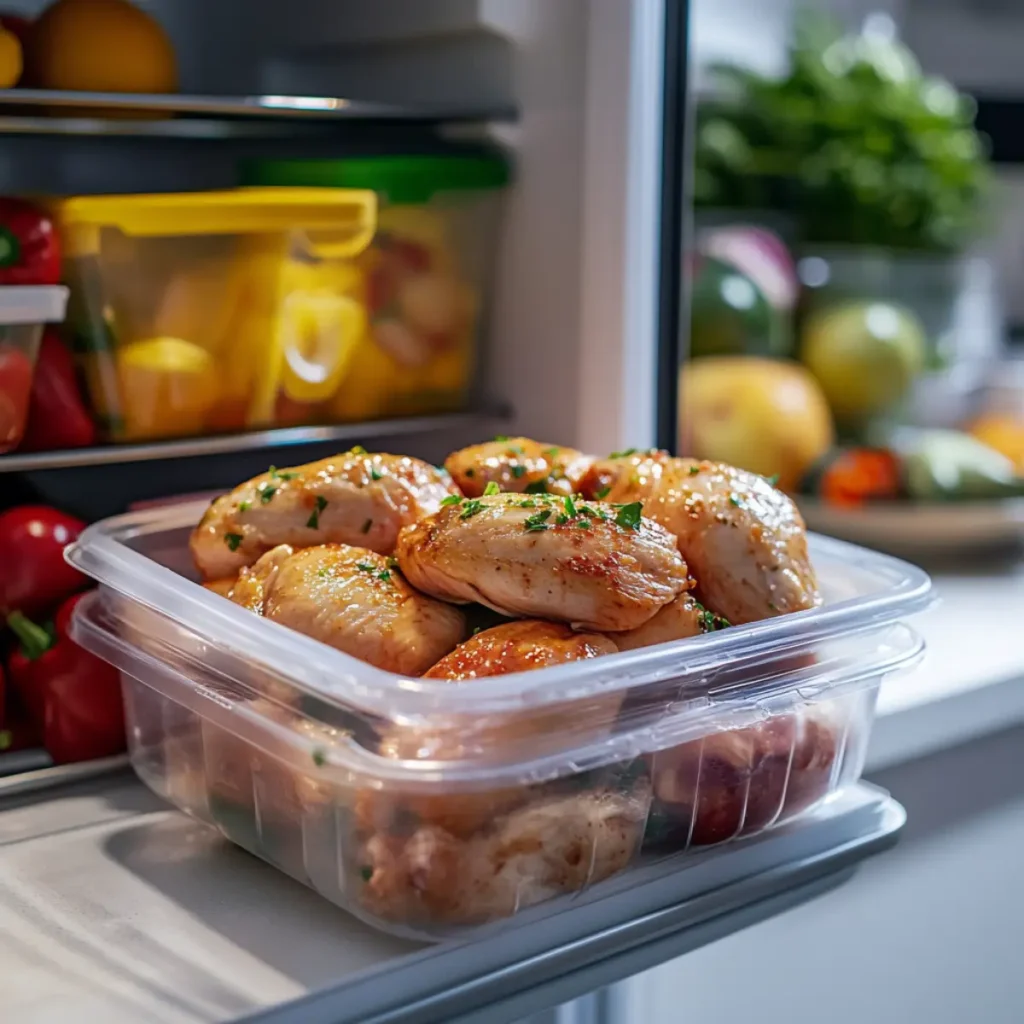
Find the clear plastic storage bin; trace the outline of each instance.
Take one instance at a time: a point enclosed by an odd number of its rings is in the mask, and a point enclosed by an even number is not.
[[[63,321],[68,290],[60,286],[0,286],[0,454],[16,448],[22,439],[27,420],[35,366],[44,325]]]
[[[354,261],[370,242],[376,228],[376,196],[369,190],[284,188],[195,193],[75,197],[56,204],[65,250],[65,275],[72,288],[68,333],[85,369],[89,395],[97,420],[112,440],[131,441],[319,421],[348,369],[368,327],[361,296],[363,275]]]
[[[244,180],[250,185],[325,186],[374,189],[379,201],[378,232],[358,262],[365,275],[364,300],[369,328],[329,406],[328,419],[347,421],[454,411],[466,406],[478,359],[484,315],[491,291],[497,246],[502,193],[510,178],[507,159],[495,153],[476,155],[386,156],[322,160],[266,160],[253,162],[244,169]]]
[[[122,670],[132,762],[141,778],[156,792],[242,846],[379,928],[415,938],[437,939],[597,884],[646,860],[762,834],[853,784],[860,777],[879,685],[886,676],[916,660],[923,645],[899,619],[929,604],[929,579],[911,565],[835,541],[812,536],[811,549],[827,601],[818,609],[646,649],[465,684],[392,675],[255,615],[192,582],[187,539],[203,507],[187,504],[115,518],[90,527],[68,554],[71,562],[103,585],[79,606],[73,636]]]

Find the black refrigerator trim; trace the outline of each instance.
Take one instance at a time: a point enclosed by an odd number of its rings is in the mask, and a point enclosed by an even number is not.
[[[688,78],[689,0],[664,0],[661,176],[660,181],[660,223],[658,235],[658,282],[656,335],[657,345],[655,394],[657,402],[655,426],[657,445],[675,452],[677,447],[679,414],[678,389],[679,368],[685,355],[688,336],[689,302],[683,274],[684,261],[691,234],[691,210],[689,204],[689,113],[687,103]]]

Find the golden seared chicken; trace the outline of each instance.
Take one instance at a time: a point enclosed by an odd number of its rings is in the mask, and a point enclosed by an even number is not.
[[[435,825],[418,828],[409,837],[376,835],[366,843],[362,859],[367,880],[359,892],[366,908],[379,916],[404,923],[423,919],[450,924],[478,923],[505,916],[558,895],[577,892],[627,868],[639,851],[650,805],[650,785],[641,779],[629,793],[602,789],[542,798],[498,818],[492,829],[468,838],[460,838]]]
[[[641,516],[639,504],[622,508],[539,495],[490,494],[477,499],[453,499],[438,512],[402,530],[395,553],[404,574],[415,587],[437,597],[457,602],[478,602],[503,614],[551,619],[588,629],[613,632],[639,627],[688,586],[686,566],[676,549],[675,538],[659,525]]]
[[[234,602],[259,615],[263,615],[265,596],[281,565],[294,554],[294,547],[283,544],[275,547],[260,557],[252,566],[242,569],[227,596]]]
[[[448,715],[445,729],[395,726],[382,736],[377,750],[384,757],[406,760],[457,760],[539,756],[563,745],[569,730],[578,744],[610,732],[622,702],[622,694],[612,693],[566,703],[546,703],[535,711],[487,714],[482,708],[466,715]],[[537,620],[519,620],[485,630],[468,639],[426,672],[424,677],[463,683],[498,675],[532,670],[617,653],[616,644],[601,634],[575,632],[565,625]],[[388,831],[411,818],[423,824],[438,825],[457,836],[469,835],[494,819],[495,815],[525,802],[530,792],[522,785],[496,790],[464,790],[457,793],[365,790],[356,797],[356,817],[363,829]]]
[[[663,608],[651,619],[635,630],[614,634],[614,641],[620,650],[630,650],[697,636],[723,628],[729,624],[720,617],[708,611],[689,593],[685,593]]]
[[[462,611],[414,591],[397,570],[393,561],[366,549],[330,543],[283,554],[281,547],[271,552],[255,566],[244,586],[241,582],[233,590],[231,599],[270,619],[387,671],[417,676],[456,646],[466,631]]]
[[[816,606],[822,602],[807,550],[806,527],[793,501],[761,476],[718,463],[674,458],[660,452],[635,454],[624,458],[603,460],[593,466],[588,487],[599,479],[609,501],[641,501],[644,514],[676,535],[681,552],[698,583],[699,596],[709,608],[733,624],[747,623]]]
[[[502,491],[521,493],[546,493],[570,495],[578,491],[579,481],[593,460],[575,449],[545,444],[523,437],[503,438],[458,450],[447,457],[445,466],[462,492],[469,497],[480,497],[490,482],[498,484]]]
[[[354,450],[338,456],[289,469],[272,469],[214,500],[191,536],[190,544],[193,560],[206,580],[229,576],[256,561],[262,554],[280,543],[298,547],[335,542],[357,545],[384,554],[392,553],[398,532],[404,526],[438,509],[442,499],[457,492],[447,473],[415,458]]]
[[[237,581],[237,577],[233,576],[223,578],[209,581],[203,584],[204,588],[223,597],[229,597],[231,592]]]

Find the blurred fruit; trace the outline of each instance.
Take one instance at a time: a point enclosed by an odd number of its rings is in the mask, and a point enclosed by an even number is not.
[[[216,397],[217,382],[214,363],[208,352],[199,346],[178,338],[162,337],[130,343],[117,351],[117,361],[124,416],[124,435],[126,439],[136,439],[194,434],[203,431],[206,416]]]
[[[799,293],[799,284],[794,263],[784,243],[773,233],[765,229],[740,225],[711,230],[699,243],[701,251],[738,269],[757,285],[774,309],[789,312],[794,309]]]
[[[809,313],[802,332],[801,358],[821,384],[837,421],[844,426],[861,426],[877,416],[893,411],[907,394],[914,379],[925,368],[926,342],[923,328],[914,314],[899,306],[881,302],[852,302]]]
[[[17,13],[0,12],[0,27],[14,35],[18,40],[24,51],[33,23],[32,19]]]
[[[29,37],[26,58],[26,79],[33,87],[65,90],[137,93],[170,93],[177,89],[176,59],[170,40],[158,22],[127,0],[56,0],[33,24]]]
[[[724,357],[696,361],[684,367],[680,377],[681,452],[697,457],[730,463],[766,476],[778,475],[778,487],[794,491],[806,472],[833,445],[833,426],[826,399],[811,374],[797,364],[750,357]]]
[[[22,46],[16,34],[4,28],[0,28],[0,88],[12,88],[17,84],[22,74],[23,64]]]
[[[870,501],[895,500],[903,496],[903,466],[899,457],[888,449],[847,448],[832,451],[816,464],[805,479],[801,488],[802,492],[819,496],[825,503],[837,507],[859,507]]]
[[[764,293],[748,276],[731,264],[714,257],[698,255],[695,259],[691,314],[690,354],[696,357],[719,355],[757,355],[780,354],[784,348],[785,334],[779,313],[773,309]]]
[[[367,318],[364,307],[353,298],[344,295],[298,292],[285,299],[282,315],[285,340],[283,351],[284,363],[281,378],[281,386],[286,397],[294,402],[311,403],[326,400],[333,395],[347,370],[358,345],[366,332]]]
[[[975,438],[1001,454],[1013,463],[1018,474],[1024,476],[1024,418],[1016,418],[1005,415],[986,415],[974,421],[968,428],[968,433]]]

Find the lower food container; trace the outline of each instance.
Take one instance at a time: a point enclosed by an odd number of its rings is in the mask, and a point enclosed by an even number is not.
[[[35,365],[44,324],[63,321],[68,290],[60,286],[2,286],[0,290],[0,454],[15,449],[22,440],[27,420]]]
[[[161,796],[376,927],[415,938],[440,939],[550,899],[565,898],[652,859],[759,835],[835,795],[859,779],[879,684],[920,655],[920,640],[897,620],[928,603],[928,577],[904,563],[836,542],[812,537],[812,551],[828,600],[824,608],[656,647],[464,685],[387,674],[254,615],[184,578],[187,530],[201,509],[181,505],[109,520],[85,531],[69,558],[104,585],[79,604],[74,638],[121,670],[132,760],[140,777]]]

